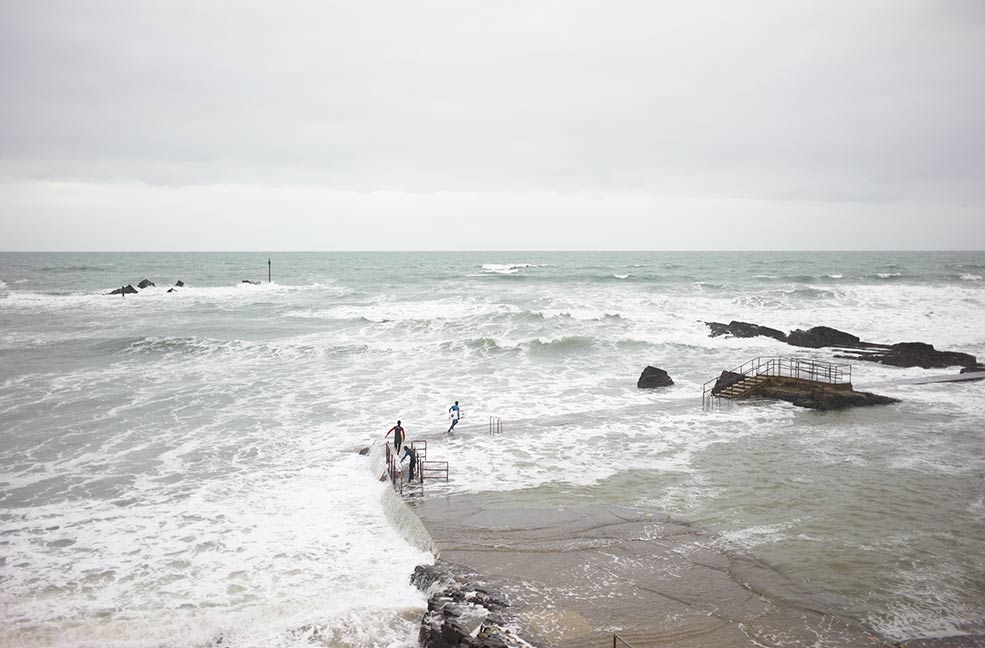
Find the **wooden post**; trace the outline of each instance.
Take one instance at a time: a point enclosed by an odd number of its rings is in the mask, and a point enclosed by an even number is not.
[[[272,259],[268,258],[268,283],[271,283],[271,260]]]

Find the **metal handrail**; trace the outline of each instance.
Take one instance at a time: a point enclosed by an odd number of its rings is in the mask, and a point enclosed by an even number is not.
[[[831,363],[820,361],[781,356],[777,357],[758,357],[748,361],[737,367],[730,372],[748,378],[758,376],[766,376],[787,377],[831,384],[850,384],[852,379],[852,366],[848,364]],[[702,385],[702,403],[718,394],[710,393],[719,379],[717,376]]]
[[[612,644],[613,648],[619,648],[617,642],[620,643],[627,648],[634,648],[632,645],[614,633],[613,636],[613,642]]]

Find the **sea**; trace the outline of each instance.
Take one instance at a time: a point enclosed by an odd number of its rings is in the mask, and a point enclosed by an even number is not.
[[[855,385],[900,399],[895,405],[823,413],[773,401],[703,409],[702,384],[754,357],[780,355],[831,361],[832,349],[799,349],[768,338],[711,338],[705,322],[741,320],[787,331],[825,324],[879,344],[918,340],[985,359],[985,252],[685,252],[237,253],[0,253],[0,645],[7,647],[255,648],[414,647],[427,596],[408,583],[415,566],[436,560],[428,545],[408,533],[406,516],[394,514],[394,492],[359,449],[380,444],[386,431],[401,419],[410,439],[427,438],[430,458],[449,461],[449,481],[435,487],[442,497],[514,492],[549,505],[564,493],[657,510],[707,530],[716,546],[755,556],[790,579],[842,600],[845,613],[891,640],[985,633],[985,382],[913,384],[912,379],[958,372],[854,363]],[[635,383],[647,364],[668,370],[674,386],[640,391]],[[156,284],[124,297],[107,293],[146,278]],[[448,408],[457,400],[465,416],[450,435]],[[656,475],[641,489],[632,474]],[[490,420],[502,422],[502,433],[490,434]]]

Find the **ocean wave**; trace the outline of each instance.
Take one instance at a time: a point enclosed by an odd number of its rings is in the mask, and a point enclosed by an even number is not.
[[[500,345],[495,339],[488,337],[479,337],[464,340],[463,344],[468,349],[475,351],[487,353],[493,353],[509,351],[517,351],[516,347],[505,347]]]
[[[789,296],[807,299],[830,299],[836,297],[831,291],[819,288],[803,287],[783,292]]]
[[[491,274],[512,275],[516,274],[521,270],[530,268],[545,267],[549,267],[549,264],[540,264],[518,263],[516,264],[482,264],[481,268],[483,272]]]
[[[617,279],[627,279],[631,276],[628,274],[621,274],[615,273],[611,276]]]
[[[565,354],[591,350],[596,346],[596,339],[584,336],[567,336],[551,340],[543,341],[540,339],[536,339],[530,342],[528,346],[531,353],[538,354],[544,353],[549,354]]]
[[[966,281],[981,281],[984,277],[981,275],[969,273],[964,273],[960,275],[960,279]]]
[[[903,273],[895,272],[882,272],[876,274],[876,277],[883,280],[892,280],[901,277]]]
[[[646,341],[634,339],[620,339],[615,342],[615,347],[624,350],[640,350],[649,348],[652,344]]]
[[[81,265],[57,266],[45,266],[39,269],[42,272],[85,272],[102,271],[108,268],[116,267],[116,264],[98,264],[90,265],[85,264]]]

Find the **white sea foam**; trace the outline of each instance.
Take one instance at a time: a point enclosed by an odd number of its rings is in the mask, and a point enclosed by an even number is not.
[[[485,273],[502,274],[515,274],[521,270],[531,268],[550,267],[550,264],[514,263],[516,264],[482,264],[481,268]]]
[[[14,290],[0,304],[0,385],[5,444],[0,450],[10,556],[1,568],[5,645],[155,645],[164,636],[188,636],[189,647],[226,637],[230,645],[411,645],[424,598],[405,584],[414,564],[429,560],[397,518],[365,459],[350,452],[380,436],[400,417],[411,437],[431,440],[429,458],[451,462],[451,480],[426,491],[452,493],[538,489],[545,493],[604,492],[627,474],[666,475],[665,485],[648,492],[626,488],[625,502],[648,503],[724,533],[727,542],[763,551],[806,536],[875,546],[867,527],[804,529],[804,521],[786,526],[736,494],[736,469],[755,460],[778,471],[794,459],[807,463],[795,476],[818,480],[816,501],[849,501],[877,525],[892,526],[891,502],[847,499],[835,486],[861,479],[919,480],[922,491],[934,492],[935,480],[961,480],[983,468],[965,428],[985,416],[977,385],[905,385],[876,390],[903,399],[902,405],[843,413],[812,413],[786,404],[743,404],[704,413],[700,408],[701,383],[755,356],[784,355],[831,360],[831,350],[798,349],[769,338],[710,338],[704,321],[750,320],[785,331],[827,324],[874,342],[927,341],[938,347],[985,355],[983,282],[953,278],[948,282],[826,282],[823,298],[782,285],[766,292],[712,270],[668,269],[689,276],[658,284],[608,279],[632,264],[619,260],[580,268],[534,272],[532,264],[461,264],[457,269],[363,268],[328,279],[316,272],[301,285],[189,286],[169,295],[162,286],[125,298],[105,296],[99,287],[62,296]],[[939,371],[854,363],[856,385],[931,375]],[[635,379],[647,363],[667,369],[677,384],[663,391],[638,390]],[[933,626],[931,608],[891,615],[910,630]],[[447,406],[461,399],[468,416],[447,436]],[[503,418],[503,434],[488,436],[488,416]],[[873,277],[880,266],[844,270],[851,277]],[[537,275],[538,281],[493,280],[497,274]],[[940,583],[956,601],[961,599],[959,579]],[[963,557],[933,546],[950,568]],[[778,276],[801,276],[800,271],[764,266]],[[782,482],[770,496],[796,498]],[[843,476],[822,484],[820,473]]]

